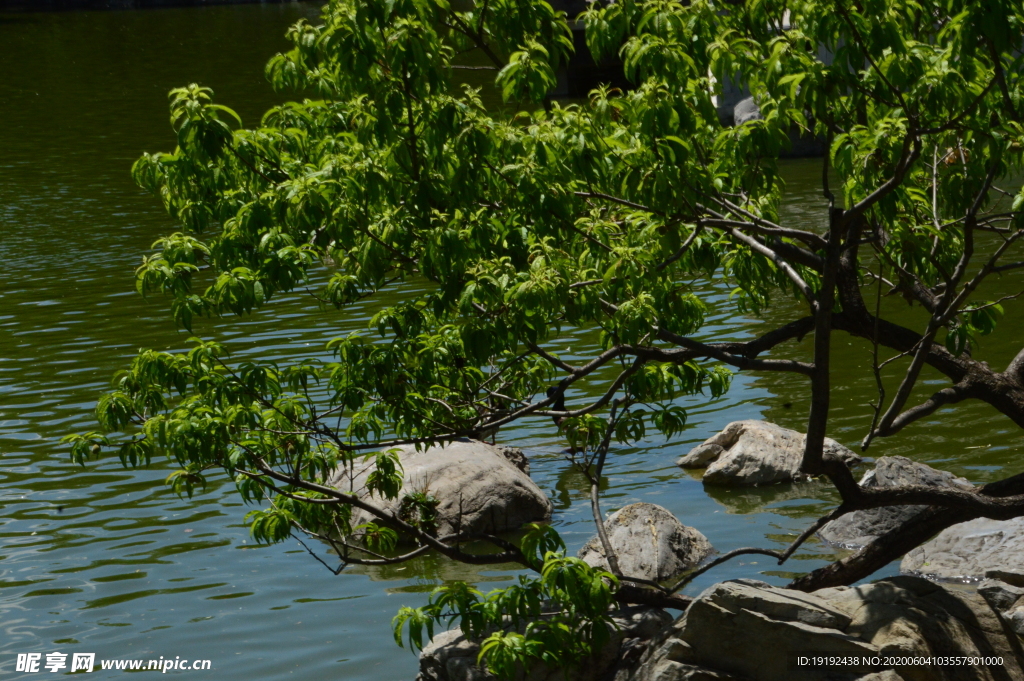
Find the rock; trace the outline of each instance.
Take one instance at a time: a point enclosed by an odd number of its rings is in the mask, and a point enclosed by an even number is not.
[[[637,663],[617,671],[613,681],[1024,681],[1020,643],[1007,634],[997,616],[976,593],[936,584],[916,577],[895,577],[864,586],[824,589],[811,594],[773,587],[753,580],[739,580],[713,585],[698,597],[683,616],[652,641]],[[1004,663],[1000,667],[962,666],[902,666],[895,668],[844,666],[814,667],[796,665],[797,655],[876,656],[1001,656]]]
[[[496,447],[478,441],[462,440],[418,452],[411,446],[401,448],[399,457],[404,469],[404,485],[396,499],[388,500],[375,496],[370,498],[365,486],[366,478],[374,468],[373,460],[358,463],[350,479],[348,468],[340,467],[328,482],[332,487],[353,492],[390,512],[400,513],[403,495],[414,493],[424,493],[438,500],[436,526],[437,535],[450,534],[460,530],[464,533],[497,533],[514,530],[529,522],[543,521],[550,518],[552,503],[521,468],[527,468],[522,450],[512,450],[519,455],[509,457]],[[375,520],[368,512],[353,508],[352,526]]]
[[[717,443],[712,443],[710,440],[694,448],[685,456],[680,459],[676,464],[683,468],[705,468],[712,462],[725,452],[725,448]],[[719,436],[715,435],[712,439]]]
[[[527,457],[521,448],[502,445],[497,445],[496,448],[506,459],[527,476],[530,476],[530,464]]]
[[[1024,637],[1024,588],[1010,585],[1002,581],[991,579],[985,579],[977,589],[978,593],[1002,618],[1017,635]]]
[[[992,608],[1000,612],[1011,611],[1024,596],[1024,588],[1011,586],[997,580],[985,579],[978,587],[977,591]]]
[[[900,568],[902,573],[920,575],[935,579],[972,582],[981,580],[988,570],[1019,571],[1024,562],[1024,516],[1010,520],[1000,521],[985,519],[976,519],[955,525],[944,530],[928,542],[912,550],[904,556]]]
[[[801,479],[800,467],[805,444],[805,435],[764,421],[748,420],[729,423],[722,431],[710,438],[677,461],[677,465],[687,469],[708,466],[702,479],[705,484],[726,485],[755,485]],[[825,438],[825,456],[838,459],[850,467],[862,460],[855,453],[831,439]]]
[[[708,464],[716,460],[729,448],[736,444],[749,424],[762,423],[751,420],[749,421],[737,421],[729,423],[722,430],[706,440],[677,461],[677,465],[683,468],[706,468]]]
[[[985,574],[985,578],[998,580],[1014,586],[1024,587],[1024,572],[1017,570],[1009,570],[1004,569],[1000,570],[986,570]]]
[[[736,104],[733,110],[733,121],[735,126],[739,126],[750,121],[762,120],[763,118],[759,107],[755,102],[753,97],[747,97]]]
[[[609,641],[599,653],[590,659],[584,661],[571,677],[572,681],[598,681],[615,664],[640,644],[654,636],[672,622],[672,617],[663,610],[643,607],[627,607],[617,612],[613,619],[616,625],[610,632]],[[476,664],[480,644],[466,639],[458,628],[437,635],[421,652],[419,660],[420,670],[415,681],[495,681],[496,677]],[[530,670],[529,674],[517,674],[516,681],[565,681],[564,669],[551,669],[542,664]]]
[[[746,681],[739,677],[707,668],[686,664],[667,659],[661,661],[642,677],[643,681]]]
[[[1004,617],[1014,632],[1019,636],[1024,638],[1024,607],[1018,607],[1013,610],[1004,614]]]
[[[713,551],[711,544],[702,533],[681,523],[674,515],[662,507],[648,503],[634,503],[617,511],[605,520],[606,531],[623,575],[661,582],[677,576],[696,565]],[[599,537],[595,536],[578,552],[578,557],[590,565],[608,570],[608,566]]]
[[[876,646],[882,655],[921,657],[934,655],[969,656],[1002,656],[1003,666],[990,668],[977,666],[969,668],[913,666],[898,668],[899,675],[907,681],[942,681],[946,679],[1024,679],[1024,663],[1019,642],[1008,636],[998,616],[976,592],[954,586],[946,586],[915,577],[902,576],[885,579],[870,585],[821,590],[815,594],[854,617],[846,631]]]
[[[874,539],[901,525],[922,511],[924,506],[895,506],[857,511],[847,514],[825,526],[818,534],[827,543],[843,548],[858,549],[869,543]],[[860,483],[863,488],[888,488],[906,485],[922,485],[961,489],[965,491],[974,491],[974,486],[967,480],[900,456],[880,457],[875,464],[875,469],[866,473]]]

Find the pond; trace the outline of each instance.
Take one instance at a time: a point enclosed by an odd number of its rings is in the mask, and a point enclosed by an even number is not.
[[[394,645],[389,622],[400,606],[418,606],[441,579],[469,579],[485,588],[509,583],[516,571],[498,567],[480,571],[428,557],[407,565],[332,575],[295,543],[256,547],[241,520],[247,510],[223,478],[189,501],[177,498],[162,483],[172,468],[160,459],[149,469],[125,470],[115,459],[76,468],[59,438],[96,428],[92,407],[113,376],[139,348],[181,349],[189,335],[174,329],[164,300],[144,300],[133,292],[133,269],[156,238],[175,229],[156,201],[132,184],[128,169],[141,152],[173,148],[166,107],[166,91],[194,81],[209,86],[250,125],[277,100],[262,76],[265,60],[286,47],[284,31],[294,20],[317,15],[316,3],[110,12],[0,14],[0,268],[0,617],[0,672],[14,672],[16,653],[93,652],[98,659],[163,658],[210,659],[217,679],[343,678],[358,681],[412,679],[417,658]],[[731,393],[716,401],[688,399],[689,427],[670,442],[656,440],[613,451],[607,470],[606,512],[639,500],[659,503],[704,533],[721,552],[742,546],[782,547],[836,499],[819,484],[706,492],[699,479],[673,465],[678,456],[734,419],[763,418],[800,430],[807,417],[807,387],[799,377],[737,375]],[[871,455],[902,454],[983,483],[1000,476],[1022,443],[1019,430],[987,405],[967,402],[915,425],[898,438],[876,444]],[[282,298],[250,318],[199,322],[195,333],[227,343],[234,359],[323,356],[327,340],[364,327],[371,308],[326,313],[304,292]],[[537,419],[501,432],[501,441],[527,449],[536,481],[555,501],[554,523],[575,552],[593,533],[584,478],[571,471],[559,452],[563,444],[547,419]],[[838,334],[831,436],[852,448],[868,426],[875,392],[866,344]],[[687,589],[691,594],[718,580],[748,575],[780,584],[835,557],[830,550],[812,540],[781,570],[764,557],[742,558],[709,573]],[[817,161],[789,162],[786,218],[804,226],[821,220]],[[997,367],[1010,360],[1021,315],[1016,312],[982,346],[984,358]],[[724,288],[704,336],[718,339],[738,328]],[[563,341],[569,357],[593,347],[593,335],[569,333]],[[990,296],[1023,288],[1020,275],[997,280]],[[780,349],[780,356],[808,357],[810,338]],[[800,310],[780,307],[771,319],[793,318]],[[928,373],[923,392],[946,381]],[[760,320],[750,319],[740,332],[754,334]]]

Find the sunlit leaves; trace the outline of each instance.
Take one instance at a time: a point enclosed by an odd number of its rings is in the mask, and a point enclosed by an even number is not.
[[[108,431],[119,431],[124,429],[131,421],[134,414],[133,403],[130,397],[122,392],[117,391],[103,395],[96,408],[97,419],[102,427]]]
[[[398,543],[398,535],[396,531],[386,526],[375,523],[366,523],[353,528],[354,533],[371,549],[377,552],[389,552],[394,550]]]
[[[589,414],[585,414],[581,416],[568,417],[561,422],[560,427],[566,438],[571,449],[578,451],[593,451],[597,449],[603,439],[607,426],[607,419]]]
[[[96,432],[81,434],[73,434],[66,436],[61,439],[62,444],[70,445],[70,455],[72,462],[84,466],[86,461],[99,458],[102,452],[102,446],[110,446],[110,441],[105,434]]]
[[[496,83],[500,88],[506,101],[520,100],[538,102],[556,85],[556,79],[548,50],[541,44],[534,40],[525,45],[523,50],[515,52],[510,56],[509,62],[498,75]]]
[[[259,543],[278,543],[290,537],[292,527],[291,525],[293,518],[287,510],[274,507],[266,510],[261,509],[253,510],[246,514],[245,519],[249,524],[251,536]]]
[[[527,531],[521,540],[520,547],[522,553],[538,567],[543,564],[544,556],[550,553],[564,553],[566,548],[563,540],[554,528],[545,524],[532,524],[527,526]]]
[[[173,89],[170,94],[171,124],[177,133],[179,147],[203,160],[216,160],[232,142],[233,138],[231,129],[221,116],[225,114],[241,127],[241,120],[236,113],[227,107],[212,103],[212,90],[193,84],[187,87]]]
[[[165,480],[166,484],[171,487],[172,491],[180,497],[185,497],[192,498],[195,491],[196,485],[205,488],[206,484],[206,477],[200,472],[200,466],[193,464],[189,464],[186,468],[172,472]]]
[[[999,317],[1005,312],[999,303],[979,303],[964,310],[955,322],[951,324],[947,332],[945,342],[946,348],[955,355],[961,355],[970,345],[977,346],[978,342],[978,337],[988,335],[994,331]]]
[[[485,594],[459,581],[434,590],[427,605],[420,608],[402,608],[393,620],[394,637],[399,646],[407,642],[414,651],[424,648],[425,636],[432,636],[435,624],[451,625],[457,622],[466,637],[481,642],[479,662],[502,679],[513,679],[516,672],[541,661],[553,669],[571,669],[601,648],[608,637],[611,625],[610,610],[618,583],[615,577],[576,558],[567,558],[559,551],[547,551],[539,563],[541,573],[540,578],[521,576],[518,584]],[[554,535],[534,527],[530,544],[535,550],[542,544],[560,543],[547,539]]]
[[[420,608],[402,607],[393,620],[394,640],[399,646],[403,646],[403,630],[407,632],[407,641],[411,649],[415,651],[422,650],[424,646],[424,633],[428,642],[433,636],[435,618],[430,611]]]
[[[387,499],[393,499],[397,497],[403,483],[403,469],[396,450],[385,451],[371,455],[374,459],[374,468],[367,477],[366,484],[367,489],[372,493]]]
[[[517,632],[498,631],[492,634],[482,642],[479,656],[481,661],[485,661],[490,671],[503,679],[511,679],[531,661],[540,657],[541,645],[537,640],[531,640]]]

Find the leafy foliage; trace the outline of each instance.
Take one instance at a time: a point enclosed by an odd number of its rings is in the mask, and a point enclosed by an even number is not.
[[[731,368],[814,373],[818,369],[787,360],[760,361],[757,355],[805,330],[760,343],[715,343],[706,322],[732,305],[726,323],[759,314],[782,299],[801,305],[827,327],[830,314],[864,311],[858,292],[834,296],[836,262],[852,262],[857,286],[883,282],[926,307],[933,317],[915,352],[906,383],[912,388],[932,339],[943,329],[950,361],[958,361],[995,327],[1003,308],[971,298],[1024,229],[1024,190],[1004,191],[1013,207],[995,212],[995,182],[1012,179],[1024,162],[1021,71],[1024,13],[1019,2],[765,0],[742,3],[664,0],[597,2],[583,15],[588,48],[599,58],[619,59],[632,88],[597,87],[586,102],[560,103],[547,99],[575,48],[567,17],[542,0],[490,0],[459,8],[445,0],[331,0],[317,24],[301,21],[287,33],[293,49],[270,60],[266,74],[277,89],[308,95],[269,110],[252,128],[198,84],[171,91],[170,120],[178,145],[169,153],[144,154],[133,166],[133,179],[160,199],[180,230],[156,242],[135,273],[138,292],[167,296],[174,321],[188,331],[197,317],[249,314],[283,293],[318,282],[324,308],[342,309],[414,281],[420,293],[378,307],[367,330],[330,341],[331,360],[232,362],[224,346],[194,338],[187,353],[140,352],[96,407],[102,431],[66,437],[73,461],[83,464],[109,447],[133,467],[163,453],[179,467],[167,480],[177,493],[191,495],[218,469],[234,480],[244,501],[265,505],[247,516],[257,541],[276,542],[301,532],[330,543],[346,562],[393,560],[399,537],[458,556],[458,538],[435,537],[435,499],[405,494],[400,518],[380,512],[373,502],[402,495],[402,467],[393,449],[483,436],[499,425],[534,416],[554,418],[572,447],[586,452],[659,434],[674,438],[687,424],[683,396],[719,397],[730,387]],[[468,636],[484,637],[482,659],[505,676],[529,660],[575,664],[605,637],[616,579],[566,557],[554,531],[534,529],[510,556],[541,574],[485,596],[465,585],[442,586],[424,608],[399,613],[395,638],[419,649],[437,621],[458,621]],[[780,157],[795,133],[824,140],[829,148],[822,176],[830,224],[827,233],[780,225]],[[747,85],[763,115],[740,126],[722,125],[716,99],[730,81]],[[460,82],[467,50],[489,61],[507,110],[487,110],[480,91]],[[568,364],[556,353],[578,329],[599,332],[602,352],[581,364]],[[336,470],[368,465],[369,501],[330,485]],[[964,278],[983,231],[1003,239],[975,278]],[[351,507],[361,504],[377,521],[351,527]],[[911,390],[900,388],[890,410],[898,414]],[[612,404],[628,405],[611,424],[605,415]],[[542,602],[556,613],[539,618]]]
[[[435,623],[450,627],[457,622],[466,638],[482,642],[478,660],[500,677],[510,679],[519,671],[535,662],[543,662],[553,669],[570,669],[578,665],[606,642],[612,626],[610,611],[618,581],[614,575],[592,567],[578,559],[565,557],[564,546],[550,528],[534,525],[523,541],[524,549],[533,552],[557,545],[559,550],[546,550],[543,555],[532,554],[536,564],[543,565],[539,578],[520,576],[518,584],[484,594],[460,581],[434,589],[427,605],[420,608],[403,607],[393,620],[395,642],[403,646],[403,631],[410,647],[416,650],[424,647],[424,631],[431,639]]]

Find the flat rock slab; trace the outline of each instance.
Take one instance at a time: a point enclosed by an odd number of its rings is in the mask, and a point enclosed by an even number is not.
[[[831,545],[849,549],[859,549],[885,533],[900,526],[922,511],[924,506],[893,506],[852,512],[831,522],[819,531],[819,536]],[[939,488],[951,488],[974,492],[975,486],[965,479],[900,456],[889,457],[881,457],[876,461],[874,469],[866,473],[859,484],[864,488],[891,488],[906,485],[923,485]]]
[[[990,571],[1019,572],[1024,564],[1024,517],[1003,521],[976,519],[955,525],[944,530],[933,539],[904,555],[900,568],[903,573],[925,576],[934,579],[970,582],[979,581]]]
[[[807,437],[803,434],[765,421],[745,420],[730,423],[720,432],[696,447],[676,462],[682,468],[706,468],[702,481],[707,484],[740,486],[757,485],[796,480],[805,477],[799,472]],[[849,449],[831,439],[825,438],[824,457],[837,459],[850,466],[860,462],[861,458]]]
[[[661,582],[672,578],[694,567],[714,550],[704,535],[697,530],[682,524],[675,516],[661,506],[648,503],[633,503],[615,512],[604,521],[609,542],[616,554],[622,575]],[[578,557],[590,565],[607,570],[608,565],[599,536],[594,536],[579,552]]]
[[[352,492],[386,510],[401,516],[402,499],[406,494],[421,493],[429,495],[438,501],[436,525],[437,534],[468,533],[497,533],[515,530],[527,523],[547,520],[551,517],[552,503],[527,474],[528,464],[520,449],[503,450],[482,442],[465,440],[450,443],[442,447],[431,447],[418,452],[412,447],[400,447],[399,459],[404,469],[403,485],[396,499],[391,500],[369,495],[365,481],[375,467],[373,460],[356,463],[353,473],[343,467],[338,469],[329,482],[332,487],[347,492]],[[353,509],[352,526],[376,520],[366,511]]]

